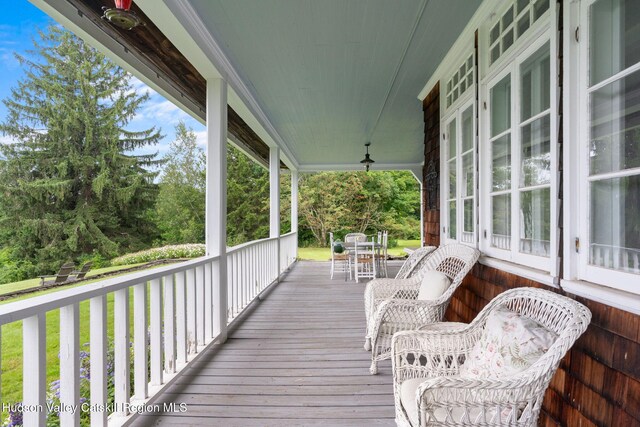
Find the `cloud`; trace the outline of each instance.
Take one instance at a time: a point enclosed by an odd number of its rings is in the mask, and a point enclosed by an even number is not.
[[[196,142],[199,147],[205,148],[207,143],[207,133],[206,129],[203,130],[194,132],[196,136]]]
[[[0,145],[12,145],[19,142],[10,136],[4,135],[0,135]]]
[[[130,83],[132,87],[130,92],[136,93],[139,96],[143,96],[148,93],[150,97],[152,97],[159,94],[155,90],[150,87],[136,77],[132,76]]]

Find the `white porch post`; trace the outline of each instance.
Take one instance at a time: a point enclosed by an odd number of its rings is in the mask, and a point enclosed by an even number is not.
[[[297,170],[291,170],[291,232],[296,232],[297,234],[298,228],[298,182],[299,178]],[[297,238],[296,237],[295,254],[296,259],[298,257],[298,251]]]
[[[213,329],[214,335],[218,335],[220,342],[226,341],[227,335],[227,257],[226,249],[227,173],[226,154],[227,132],[227,83],[222,79],[207,79],[207,107],[206,111],[207,131],[206,193],[206,250],[208,256],[218,256],[219,260],[212,270],[212,282],[204,285],[213,287]]]
[[[419,185],[420,197],[420,246],[424,246],[424,212],[425,208],[424,191],[423,174],[422,168],[412,168],[411,171],[417,181]]]
[[[270,154],[269,170],[270,174],[270,238],[278,238],[277,242],[276,265],[276,280],[279,276],[280,272],[280,187],[279,178],[280,172],[280,151],[278,147],[270,147]]]

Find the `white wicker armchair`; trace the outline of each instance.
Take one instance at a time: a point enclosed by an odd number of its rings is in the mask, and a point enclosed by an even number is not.
[[[413,251],[405,261],[396,275],[394,279],[402,279],[410,277],[415,273],[415,269],[423,258],[433,252],[437,248],[434,246],[424,246],[426,247],[421,247]]]
[[[364,300],[367,331],[365,339],[365,350],[371,351],[371,341],[368,334],[369,328],[369,324],[375,313],[375,310],[381,302],[395,295],[400,289],[405,282],[399,282],[398,279],[407,279],[419,274],[424,266],[428,256],[436,250],[436,246],[426,246],[415,250],[405,261],[396,275],[394,279],[378,279],[369,281],[365,289]],[[411,280],[410,288],[414,290],[415,286]]]
[[[491,426],[498,425],[519,426],[536,426],[545,391],[562,358],[580,335],[586,330],[591,318],[591,312],[580,303],[549,291],[532,288],[516,288],[505,292],[492,300],[471,323],[446,330],[405,331],[394,335],[392,343],[392,358],[396,420],[398,426]],[[546,352],[530,366],[518,374],[497,379],[463,377],[459,375],[459,369],[482,334],[488,315],[501,305],[535,321],[558,336]],[[419,384],[415,393],[415,402],[406,405],[402,405],[401,392],[403,382],[416,378],[425,378]]]
[[[415,274],[406,279],[376,279],[369,282],[365,291],[365,308],[367,335],[365,339],[365,349],[371,349],[372,353],[371,374],[377,374],[377,361],[390,358],[391,340],[394,333],[405,330],[414,330],[431,323],[441,321],[451,298],[455,290],[479,258],[480,253],[477,249],[461,244],[442,245],[425,257],[415,268]],[[451,280],[448,289],[436,300],[418,300],[417,297],[422,279],[428,270],[436,270],[445,274]]]

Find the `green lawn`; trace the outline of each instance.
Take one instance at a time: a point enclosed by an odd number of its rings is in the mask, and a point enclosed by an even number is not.
[[[40,286],[40,278],[34,278],[21,281],[8,283],[0,285],[0,294],[5,294],[14,292],[20,290],[36,287]],[[122,269],[134,267],[143,264],[133,264],[135,265],[114,266],[102,268],[91,270],[87,273],[87,278],[100,274],[117,271]],[[81,284],[85,284],[88,282],[81,282]],[[56,288],[57,291],[61,288]],[[48,279],[51,280],[52,278]]]
[[[2,325],[2,372],[1,385],[3,402],[10,403],[21,401],[22,397],[22,321]],[[52,381],[59,378],[59,310],[54,310],[46,313],[46,349],[47,371],[47,385]],[[80,303],[80,340],[81,350],[89,351],[88,347],[81,347],[89,341],[89,301]],[[31,294],[24,295],[1,302],[0,305],[36,296],[93,283],[100,279],[82,282],[78,284],[53,288]],[[113,292],[107,296],[108,309],[107,322],[107,332],[109,339],[113,339]],[[38,284],[40,279],[33,279],[4,285],[0,285],[0,290],[4,291],[4,286],[13,286],[14,290],[28,288]],[[137,265],[128,265],[93,270],[92,275],[119,270]],[[131,312],[133,313],[133,288],[130,289]],[[133,325],[131,325],[131,339],[133,339]],[[150,268],[157,268],[162,266],[157,265]]]
[[[330,260],[330,248],[308,247],[298,249],[298,257],[302,260],[325,261]],[[404,251],[405,247],[420,247],[420,240],[398,240],[398,244],[396,247],[387,249],[390,256],[398,256],[407,255]]]

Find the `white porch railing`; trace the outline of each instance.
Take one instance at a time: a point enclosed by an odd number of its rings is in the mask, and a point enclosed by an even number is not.
[[[297,256],[298,237],[297,232],[291,232],[281,236],[280,243],[280,273],[282,273],[296,260]]]
[[[62,426],[78,425],[81,409],[107,408],[107,354],[109,338],[107,334],[107,298],[113,293],[114,341],[114,366],[115,404],[108,425],[120,425],[138,407],[159,391],[208,345],[216,340],[220,331],[215,330],[216,304],[213,300],[214,290],[219,284],[214,273],[218,267],[219,257],[205,257],[194,260],[110,279],[0,306],[0,326],[19,321],[23,322],[23,413],[25,426],[46,425],[46,377],[46,313],[60,308],[60,400],[62,405],[77,405],[78,411],[62,411],[60,421]],[[229,248],[227,252],[228,294],[228,322],[236,317],[261,292],[295,261],[297,233],[290,233],[279,238],[268,238]],[[89,301],[90,369],[90,402],[80,403],[79,331],[80,325],[80,304]],[[91,426],[107,425],[107,410],[91,410]],[[133,319],[133,348],[130,344],[131,319]],[[130,363],[131,349],[134,356],[132,373]],[[281,257],[278,261],[278,239],[281,246]]]
[[[597,266],[612,269],[621,270],[634,273],[640,273],[640,250],[638,249],[621,247],[617,246],[597,244],[590,244],[590,264]]]

